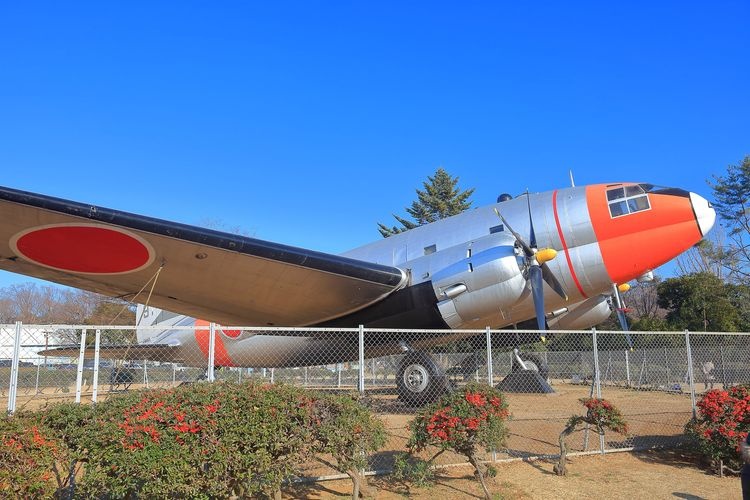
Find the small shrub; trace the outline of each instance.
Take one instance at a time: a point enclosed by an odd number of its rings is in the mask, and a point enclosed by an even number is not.
[[[66,485],[67,475],[60,467],[67,459],[67,449],[61,441],[55,438],[51,430],[40,424],[36,419],[20,415],[4,417],[0,420],[0,490],[4,496],[19,498],[32,498],[51,497]]]
[[[406,453],[400,453],[395,456],[392,475],[390,476],[397,481],[406,481],[420,488],[434,485],[435,473],[432,463]]]
[[[318,460],[349,476],[353,483],[353,498],[365,496],[367,487],[366,478],[361,472],[367,466],[369,454],[375,452],[385,444],[386,438],[385,428],[382,422],[357,400],[355,395],[316,394],[311,406],[311,423],[314,442],[313,449]],[[329,462],[320,455],[329,455],[333,457],[334,463]]]
[[[742,466],[740,451],[740,443],[746,439],[750,428],[750,385],[734,386],[726,390],[714,389],[705,393],[697,404],[697,418],[686,425],[686,434],[694,439],[701,454],[710,459],[721,474],[723,467],[738,471]]]
[[[558,462],[554,467],[554,472],[558,475],[566,475],[566,462],[567,448],[565,440],[571,434],[582,424],[588,424],[594,426],[599,433],[603,435],[606,429],[619,433],[626,434],[628,430],[628,426],[620,410],[607,400],[596,398],[584,398],[579,400],[587,410],[586,415],[582,416],[578,415],[574,415],[569,419],[565,429],[561,433],[559,439],[560,451],[560,458]]]
[[[408,446],[413,451],[420,451],[429,446],[436,446],[439,450],[430,461],[446,450],[451,450],[465,456],[474,467],[487,499],[491,498],[485,480],[485,467],[479,460],[478,453],[481,448],[489,451],[503,446],[507,433],[505,422],[509,416],[506,400],[501,392],[491,386],[483,384],[470,384],[462,389],[443,396],[438,402],[425,408],[410,424],[411,436]]]

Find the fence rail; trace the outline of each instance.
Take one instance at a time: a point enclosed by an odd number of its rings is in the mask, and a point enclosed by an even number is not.
[[[0,325],[0,394],[6,397],[8,414],[24,409],[36,409],[57,401],[97,402],[123,391],[145,388],[173,387],[186,382],[258,378],[324,390],[358,391],[385,422],[391,436],[386,449],[371,458],[372,471],[390,470],[394,452],[403,450],[408,437],[407,424],[419,406],[441,392],[470,381],[483,381],[500,387],[507,392],[512,414],[507,448],[487,455],[489,461],[556,455],[558,436],[569,417],[582,411],[579,399],[594,395],[610,399],[622,410],[631,427],[630,436],[608,435],[600,437],[585,431],[571,439],[570,449],[582,453],[640,449],[673,445],[680,442],[684,426],[694,414],[697,399],[704,391],[750,382],[750,333],[632,332],[633,348],[629,347],[621,331],[548,331],[543,343],[535,332],[509,330],[447,331],[421,330],[252,328],[207,326],[175,328],[197,347],[190,363],[181,362],[173,356],[137,358],[128,354],[130,345],[136,353],[136,329],[132,327],[65,325]],[[228,366],[243,358],[243,350],[253,350],[254,366]],[[316,478],[332,474],[330,470],[312,468],[305,473]],[[61,357],[39,354],[64,346],[69,354]],[[462,463],[461,457],[442,454],[441,464]],[[152,328],[155,340],[171,338],[162,328]],[[521,341],[528,343],[519,351],[512,348]]]

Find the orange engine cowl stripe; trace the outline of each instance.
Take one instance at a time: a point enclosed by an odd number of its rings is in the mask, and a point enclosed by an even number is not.
[[[214,364],[217,366],[226,366],[231,367],[236,366],[231,359],[227,351],[222,338],[219,333],[218,328],[216,328],[214,333],[215,343]],[[201,330],[195,329],[195,338],[201,351],[208,361],[209,350],[210,330]],[[196,320],[195,325],[196,327],[209,326],[209,322],[204,320]]]
[[[558,190],[554,190],[552,195],[553,211],[555,222],[561,243],[572,278],[578,290],[583,298],[588,298],[579,281],[573,266],[569,250],[564,236],[559,218],[557,206],[557,196]]]

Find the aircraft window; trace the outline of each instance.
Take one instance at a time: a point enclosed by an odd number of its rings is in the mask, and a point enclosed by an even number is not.
[[[626,204],[623,200],[618,202],[612,203],[610,205],[610,212],[612,217],[615,217],[628,214],[628,209]]]
[[[628,200],[628,207],[631,213],[639,211],[648,209],[649,207],[648,201],[647,197],[643,196],[637,196],[639,197],[632,198]]]
[[[428,255],[432,254],[436,252],[436,244],[435,244],[425,247],[424,248],[424,255]]]
[[[617,188],[619,189],[615,189],[608,191],[607,192],[607,197],[608,201],[619,199],[624,197],[624,192],[623,188]]]
[[[613,218],[626,215],[637,212],[650,209],[650,203],[643,187],[637,185],[614,189],[607,191],[607,197],[609,204],[610,213]]]
[[[501,223],[501,225],[494,226],[489,229],[489,233],[491,234],[495,234],[504,231],[504,227]]]
[[[630,197],[631,196],[636,196],[642,194],[644,194],[644,191],[642,187],[638,185],[633,185],[635,186],[627,186],[625,190],[625,192],[626,196]]]

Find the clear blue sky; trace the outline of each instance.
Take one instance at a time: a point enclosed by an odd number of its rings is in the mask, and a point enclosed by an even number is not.
[[[18,188],[193,224],[213,220],[240,227],[259,238],[335,253],[378,239],[376,221],[390,222],[413,200],[415,188],[440,165],[461,178],[461,187],[475,187],[474,204],[492,203],[500,192],[542,191],[568,185],[568,170],[573,169],[577,184],[629,180],[683,187],[710,196],[706,180],[750,152],[750,38],[748,32],[750,5],[747,1],[707,2],[449,2],[180,2],[3,2],[0,15],[0,185]],[[0,286],[29,280],[22,276],[0,273]]]

